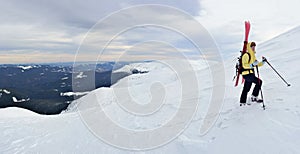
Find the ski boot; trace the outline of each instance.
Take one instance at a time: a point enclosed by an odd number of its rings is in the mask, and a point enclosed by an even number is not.
[[[258,98],[257,96],[253,96],[252,94],[251,99],[252,102],[261,103],[263,102],[263,100]]]
[[[247,104],[245,103],[240,103],[240,106],[245,106]]]

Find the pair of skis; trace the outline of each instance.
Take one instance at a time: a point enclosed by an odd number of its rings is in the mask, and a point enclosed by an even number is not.
[[[243,49],[241,52],[241,56],[239,60],[241,64],[241,60],[243,59],[241,59],[243,54],[247,52],[247,48],[248,38],[250,30],[250,23],[249,21],[245,21],[245,38],[244,42]],[[236,78],[235,87],[238,86],[239,79],[242,69],[241,67],[237,66],[237,71]],[[242,79],[242,84],[244,81],[244,79]]]

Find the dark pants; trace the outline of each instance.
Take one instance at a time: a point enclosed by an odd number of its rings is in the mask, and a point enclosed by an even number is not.
[[[254,96],[258,96],[262,83],[262,80],[258,79],[252,72],[251,74],[245,75],[243,76],[245,80],[245,81],[242,93],[240,99],[240,103],[246,103],[247,97],[247,95],[251,88],[253,82],[254,83],[256,84],[253,90],[252,95]]]

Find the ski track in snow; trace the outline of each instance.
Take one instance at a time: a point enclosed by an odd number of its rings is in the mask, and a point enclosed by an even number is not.
[[[298,104],[299,96],[298,91],[300,87],[298,60],[300,57],[299,49],[293,41],[300,37],[300,28],[293,30],[293,34],[287,33],[288,37],[284,34],[258,47],[257,58],[262,55],[266,56],[271,64],[284,76],[287,81],[291,82],[292,86],[287,88],[267,64],[260,71],[263,82],[263,90],[266,107],[265,111],[262,109],[261,104],[255,104],[239,107],[239,96],[242,89],[241,85],[235,89],[233,86],[232,77],[234,73],[234,63],[230,60],[225,62],[226,78],[226,91],[224,101],[219,118],[211,130],[202,137],[199,133],[199,129],[207,108],[209,104],[201,104],[200,109],[196,114],[188,128],[172,142],[166,145],[153,150],[137,152],[122,150],[106,144],[93,135],[85,125],[74,108],[62,114],[53,116],[42,116],[23,109],[15,108],[0,109],[0,153],[250,153],[300,153],[300,105]],[[117,110],[113,106],[115,101],[110,88],[101,88],[91,92],[96,94],[99,100],[103,101],[107,114],[111,114],[114,119],[127,127],[138,129],[144,129],[150,127],[158,127],[164,124],[168,119],[168,117],[160,116],[174,113],[179,107],[175,104],[177,96],[167,96],[171,101],[167,102],[163,110],[167,112],[145,122],[145,120],[134,117],[121,114],[123,118],[115,114]],[[132,90],[133,94],[137,94],[137,99],[142,99],[149,96],[147,95],[148,89],[154,77],[158,77],[171,89],[176,86],[175,82],[179,80],[174,76],[168,76],[167,68],[152,62],[153,63],[135,64],[122,68],[129,71],[133,67],[140,70],[151,71],[146,74],[135,74],[122,79],[117,84],[121,87],[125,80],[129,80],[134,88]],[[204,73],[207,67],[200,62],[193,62],[194,68],[197,68],[198,75],[198,79],[201,79],[200,90],[201,102],[208,102],[210,98],[211,88],[211,82]],[[280,47],[276,42],[282,42]],[[132,121],[129,125],[127,121]]]

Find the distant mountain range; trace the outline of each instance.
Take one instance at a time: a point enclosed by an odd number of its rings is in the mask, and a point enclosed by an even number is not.
[[[127,62],[118,63],[112,62],[104,62],[98,64],[80,63],[75,67],[82,67],[81,72],[73,72],[73,63],[64,63],[42,64],[28,64],[24,65],[16,64],[4,64],[0,65],[0,108],[8,107],[12,107],[12,106],[25,108],[41,114],[57,114],[68,107],[69,103],[74,100],[74,95],[79,96],[85,95],[88,92],[78,93],[72,93],[72,77],[73,73],[77,73],[76,77],[81,78],[89,77],[87,75],[95,75],[95,88],[104,87],[108,87],[122,78],[130,74],[129,72],[118,72],[114,74],[112,79],[112,71],[120,68],[129,63]],[[139,73],[136,69],[131,73]]]

